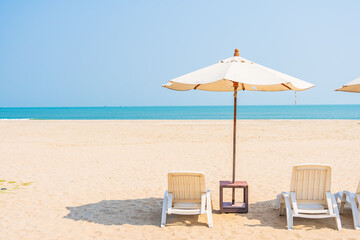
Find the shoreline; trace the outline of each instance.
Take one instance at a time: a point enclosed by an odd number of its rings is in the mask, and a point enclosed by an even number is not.
[[[83,108],[5,108],[0,110],[0,119],[4,119],[57,120],[229,120],[233,119],[233,107],[229,106],[186,106],[182,107],[129,107],[121,108],[117,107],[109,108],[101,107],[93,108],[89,107]],[[327,119],[349,119],[360,120],[360,105],[277,105],[273,106],[269,105],[259,105],[257,106],[239,106],[237,114],[237,119],[261,120],[270,119]]]
[[[22,119],[18,119],[14,118],[16,119],[0,119],[0,121],[23,121],[27,120],[36,121],[138,121],[136,122],[143,121],[185,121],[183,122],[190,121],[210,121],[214,122],[219,121],[233,121],[233,119],[34,119],[30,118]],[[237,121],[359,121],[360,119],[237,119]]]

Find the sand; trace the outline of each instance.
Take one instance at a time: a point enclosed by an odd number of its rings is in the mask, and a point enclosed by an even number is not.
[[[8,189],[0,191],[0,240],[40,239],[192,239],[360,239],[360,231],[353,230],[351,213],[348,208],[342,216],[343,231],[337,232],[334,219],[312,220],[295,218],[293,231],[286,230],[286,216],[279,217],[275,205],[276,193],[289,190],[292,165],[302,163],[323,163],[332,165],[332,192],[348,189],[354,192],[359,180],[360,132],[359,120],[238,120],[238,149],[237,180],[248,180],[249,188],[250,209],[248,214],[219,214],[219,180],[230,180],[232,171],[232,121],[195,120],[191,121],[89,121],[1,120],[0,125],[0,186]],[[171,170],[200,170],[206,174],[207,188],[211,190],[214,207],[214,228],[208,229],[206,216],[169,216],[166,227],[159,228],[163,193],[167,187],[167,173]]]

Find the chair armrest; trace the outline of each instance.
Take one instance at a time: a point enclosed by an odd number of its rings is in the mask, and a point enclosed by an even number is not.
[[[284,198],[285,199],[290,197],[290,194],[287,192],[282,192],[281,194]]]
[[[346,190],[342,193],[344,193],[343,195],[343,199],[350,204],[354,203],[351,201],[353,200],[354,202],[355,203],[356,194]]]
[[[352,206],[356,206],[356,197],[359,203],[360,197],[358,197],[359,194],[352,193],[348,191],[345,190],[343,193],[344,193],[343,198],[343,199],[345,198],[348,203]]]
[[[346,190],[342,192],[344,193],[343,194],[349,197],[355,197],[356,194]]]
[[[338,192],[334,194],[336,201],[337,203],[341,202],[340,203],[343,201],[343,197],[344,193],[342,192]]]

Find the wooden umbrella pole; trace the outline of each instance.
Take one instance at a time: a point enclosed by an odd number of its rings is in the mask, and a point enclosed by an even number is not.
[[[238,83],[234,83],[234,111],[233,130],[233,167],[232,182],[235,183],[235,178],[236,160],[236,128],[237,110],[237,91]],[[235,202],[235,188],[233,188],[232,191],[232,204],[236,203]]]
[[[234,95],[234,109],[233,126],[233,168],[232,181],[234,184],[235,180],[235,176],[236,158],[236,130],[237,106],[237,93],[235,90]]]
[[[233,137],[233,171],[232,182],[235,183],[235,178],[236,160],[236,127],[237,109],[237,96],[238,82],[233,82],[234,92],[234,118]],[[236,203],[235,202],[235,188],[232,188],[232,204]],[[239,50],[237,49],[235,49],[234,57],[239,57]]]

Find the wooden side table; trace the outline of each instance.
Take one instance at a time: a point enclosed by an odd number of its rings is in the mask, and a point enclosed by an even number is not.
[[[248,185],[246,181],[235,181],[234,183],[230,181],[220,181],[220,192],[219,190],[220,198],[220,213],[247,213],[248,211]],[[239,188],[243,189],[243,202],[234,202],[236,203],[228,202],[223,202],[223,189],[226,188],[232,188],[234,193],[235,188]]]

